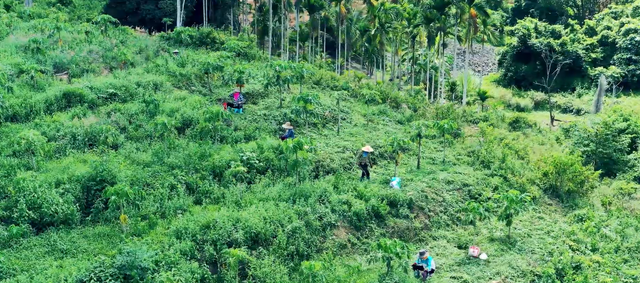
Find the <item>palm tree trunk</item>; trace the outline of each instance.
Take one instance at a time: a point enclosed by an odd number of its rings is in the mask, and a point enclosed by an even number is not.
[[[394,171],[394,177],[397,177],[398,175],[398,163],[397,159],[396,159]]]
[[[444,52],[444,32],[443,34],[443,39],[441,42],[441,51],[442,51],[441,55],[441,59],[440,66],[441,64],[440,72],[440,76],[439,80],[440,84],[439,89],[440,89],[440,93],[439,95],[441,100],[444,99],[444,91],[445,81],[444,74],[445,76],[444,66],[445,60],[446,58]]]
[[[433,104],[435,97],[434,98],[435,91],[435,72],[434,72],[430,75],[432,75],[431,84],[431,101]]]
[[[422,138],[419,138],[418,141],[418,152],[417,165],[417,169],[420,170],[421,164],[421,142]]]
[[[295,14],[296,18],[296,63],[299,63],[299,50],[300,52],[299,35],[300,30],[299,27],[299,10],[296,6]]]
[[[377,61],[375,57],[373,59],[373,63],[371,75],[375,82],[376,80],[377,82],[376,72],[377,64],[376,60]]]
[[[340,135],[341,122],[341,118],[340,103],[340,98],[337,99],[338,116],[338,120],[337,135]]]
[[[458,19],[456,19],[456,22],[454,34],[453,55],[453,60],[454,58],[453,65],[453,75],[455,76],[457,72],[457,54],[458,42],[457,38],[458,32]]]
[[[321,15],[322,14],[318,13],[318,26],[317,43],[318,43],[317,52],[318,58],[321,54],[322,47],[321,42]]]
[[[257,20],[258,14],[257,15],[258,9],[258,4],[259,0],[255,0],[254,3],[254,10],[253,14],[254,26],[254,33],[256,36],[256,46],[259,46],[258,31],[258,24],[257,26],[258,18]],[[264,47],[263,45],[263,49],[264,51]]]
[[[337,74],[340,75],[341,71],[341,66],[340,62],[341,56],[341,31],[342,31],[341,26],[341,22],[340,5],[337,5],[338,13],[338,29],[339,33],[338,40],[338,51],[336,63],[337,63]]]
[[[201,3],[203,3],[203,27],[207,28],[207,0],[205,0]]]
[[[289,16],[290,16],[289,12],[286,12],[285,15],[285,20],[286,24],[285,29],[285,37],[286,61],[289,61],[290,59],[290,44],[289,35],[290,31],[289,20]]]
[[[394,81],[395,81],[396,75],[396,50],[397,42],[396,42],[392,44],[392,63],[391,76],[391,80]]]
[[[411,67],[411,92],[413,92],[414,82],[415,78],[414,74],[415,58],[415,40],[413,40],[411,46],[412,50]]]
[[[471,48],[469,42],[468,45],[467,49],[465,53],[465,62],[464,79],[463,94],[462,105],[465,106],[467,102],[468,87],[469,67],[469,60]]]
[[[233,5],[230,10],[230,17],[231,35],[233,36],[235,34],[234,31],[234,20]]]
[[[349,42],[348,33],[348,22],[346,22],[345,25],[345,45],[344,49],[345,63],[345,70],[348,70],[348,64],[347,64],[349,56],[348,55],[348,40]]]
[[[308,51],[307,58],[307,62],[312,63],[311,56],[312,58],[312,47],[313,43],[311,40],[308,44]]]
[[[313,52],[314,42],[313,31],[311,23],[309,23],[309,41],[310,39],[309,45],[308,63],[313,63]],[[312,21],[312,18],[310,18],[310,21]]]
[[[177,28],[182,27],[181,14],[181,9],[180,11],[181,4],[181,0],[176,0],[176,9],[177,13],[176,18],[176,26]]]
[[[430,72],[431,60],[430,62],[431,56],[431,52],[429,52],[428,43],[427,41],[427,52],[428,56],[427,63],[427,84],[426,83],[427,89],[427,100],[429,100],[429,91],[430,83],[429,85]],[[431,96],[431,101],[433,101],[433,99]],[[432,81],[431,83],[433,83]]]
[[[284,0],[281,1],[282,7],[281,5],[282,12],[281,17],[280,17],[282,22],[281,23],[281,41],[280,45],[281,59],[284,59],[284,54],[285,56],[284,49],[285,29],[285,15],[284,4]]]
[[[326,31],[326,23],[324,24],[323,41],[323,52],[326,56],[326,38],[327,40]],[[323,57],[324,59],[324,56]]]
[[[273,9],[272,0],[270,0],[268,1],[269,5],[269,44],[268,49],[269,57],[271,60],[272,52],[272,42],[273,36],[272,38],[273,26]]]
[[[382,53],[382,58],[380,63],[382,71],[382,82],[386,81],[385,80],[386,74],[386,65],[385,67],[386,57],[385,51],[383,48]]]

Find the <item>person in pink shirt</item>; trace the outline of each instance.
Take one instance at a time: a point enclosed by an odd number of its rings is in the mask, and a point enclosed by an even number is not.
[[[231,101],[227,106],[233,109],[234,109],[234,113],[238,113],[242,114],[243,112],[243,104],[245,103],[245,99],[239,89],[235,89],[233,93],[229,95],[229,97]]]

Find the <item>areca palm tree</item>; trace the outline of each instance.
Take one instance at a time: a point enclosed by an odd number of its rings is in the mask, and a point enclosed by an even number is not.
[[[467,99],[469,68],[468,64],[471,50],[472,50],[473,42],[480,29],[479,24],[479,20],[488,20],[490,17],[490,11],[485,5],[483,0],[465,0],[464,5],[459,6],[464,9],[464,13],[462,15],[464,23],[464,29],[463,33],[464,37],[463,41],[466,47],[465,58],[465,63],[462,105],[466,105]]]
[[[407,6],[404,15],[407,26],[406,28],[406,32],[409,37],[409,43],[411,50],[411,85],[410,87],[412,92],[415,84],[415,62],[416,64],[415,49],[416,41],[421,32],[421,28],[420,11],[416,7],[412,6]]]
[[[394,15],[399,15],[399,8],[398,6],[387,1],[381,1],[376,4],[367,7],[367,13],[372,29],[372,33],[375,37],[378,48],[380,59],[380,64],[382,71],[382,80],[385,81],[386,57],[386,50],[388,37],[394,20]]]
[[[273,5],[272,0],[268,0],[268,2],[269,8],[268,6],[269,12],[269,43],[268,50],[269,58],[271,58],[272,54],[272,50],[273,30]]]
[[[336,10],[338,35],[337,53],[336,66],[336,73],[339,74],[341,73],[341,67],[340,63],[341,57],[341,46],[342,28],[343,20],[346,15],[346,11],[345,0],[331,0],[331,2],[334,6]]]
[[[477,36],[477,40],[481,43],[483,49],[486,43],[496,46],[502,45],[505,36],[498,31],[502,24],[502,22],[498,19],[492,18],[482,18],[479,25],[480,29]],[[485,74],[481,72],[480,77],[480,89],[482,86],[483,77]]]
[[[425,34],[425,47],[427,55],[427,97],[429,92],[429,85],[432,89],[431,94],[431,101],[435,100],[434,99],[434,92],[433,92],[435,80],[431,80],[431,84],[429,84],[429,80],[431,73],[431,65],[432,67],[431,58],[431,50],[436,47],[436,40],[437,32],[435,27],[436,21],[439,16],[435,10],[434,11],[433,6],[430,2],[422,5],[421,9],[422,13],[421,18],[421,23],[423,30]]]
[[[300,19],[299,15],[302,8],[302,6],[303,0],[295,0],[294,4],[295,8],[295,17],[296,23],[295,21],[296,37],[296,63],[299,63],[300,45],[300,36],[299,38],[300,32],[300,22],[299,24]]]
[[[444,73],[445,51],[445,43],[446,39],[449,35],[450,30],[449,29],[448,13],[452,7],[453,1],[451,0],[433,0],[433,9],[437,14],[438,16],[435,21],[435,25],[436,33],[438,37],[438,54],[440,58],[439,77],[438,88],[439,98],[443,100],[444,94],[444,79],[445,71]]]

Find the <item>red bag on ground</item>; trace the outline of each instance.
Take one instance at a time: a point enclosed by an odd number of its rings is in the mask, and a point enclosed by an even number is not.
[[[480,253],[480,248],[476,246],[471,246],[469,249],[469,256],[474,257],[478,257]]]

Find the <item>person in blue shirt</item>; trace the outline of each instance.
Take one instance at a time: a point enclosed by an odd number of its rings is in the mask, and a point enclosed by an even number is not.
[[[286,131],[284,135],[279,138],[283,141],[287,139],[294,139],[295,137],[294,128],[291,124],[290,122],[287,122],[283,125],[282,126]]]
[[[367,145],[361,149],[361,153],[358,157],[357,164],[360,168],[362,172],[361,176],[360,181],[364,181],[365,177],[367,179],[365,180],[370,180],[370,176],[369,167],[371,167],[372,169],[371,155],[374,151],[372,147],[368,145]]]
[[[416,261],[413,265],[413,269],[415,273],[420,276],[424,282],[428,277],[432,276],[435,272],[436,267],[435,262],[427,250],[419,250],[418,257]]]

